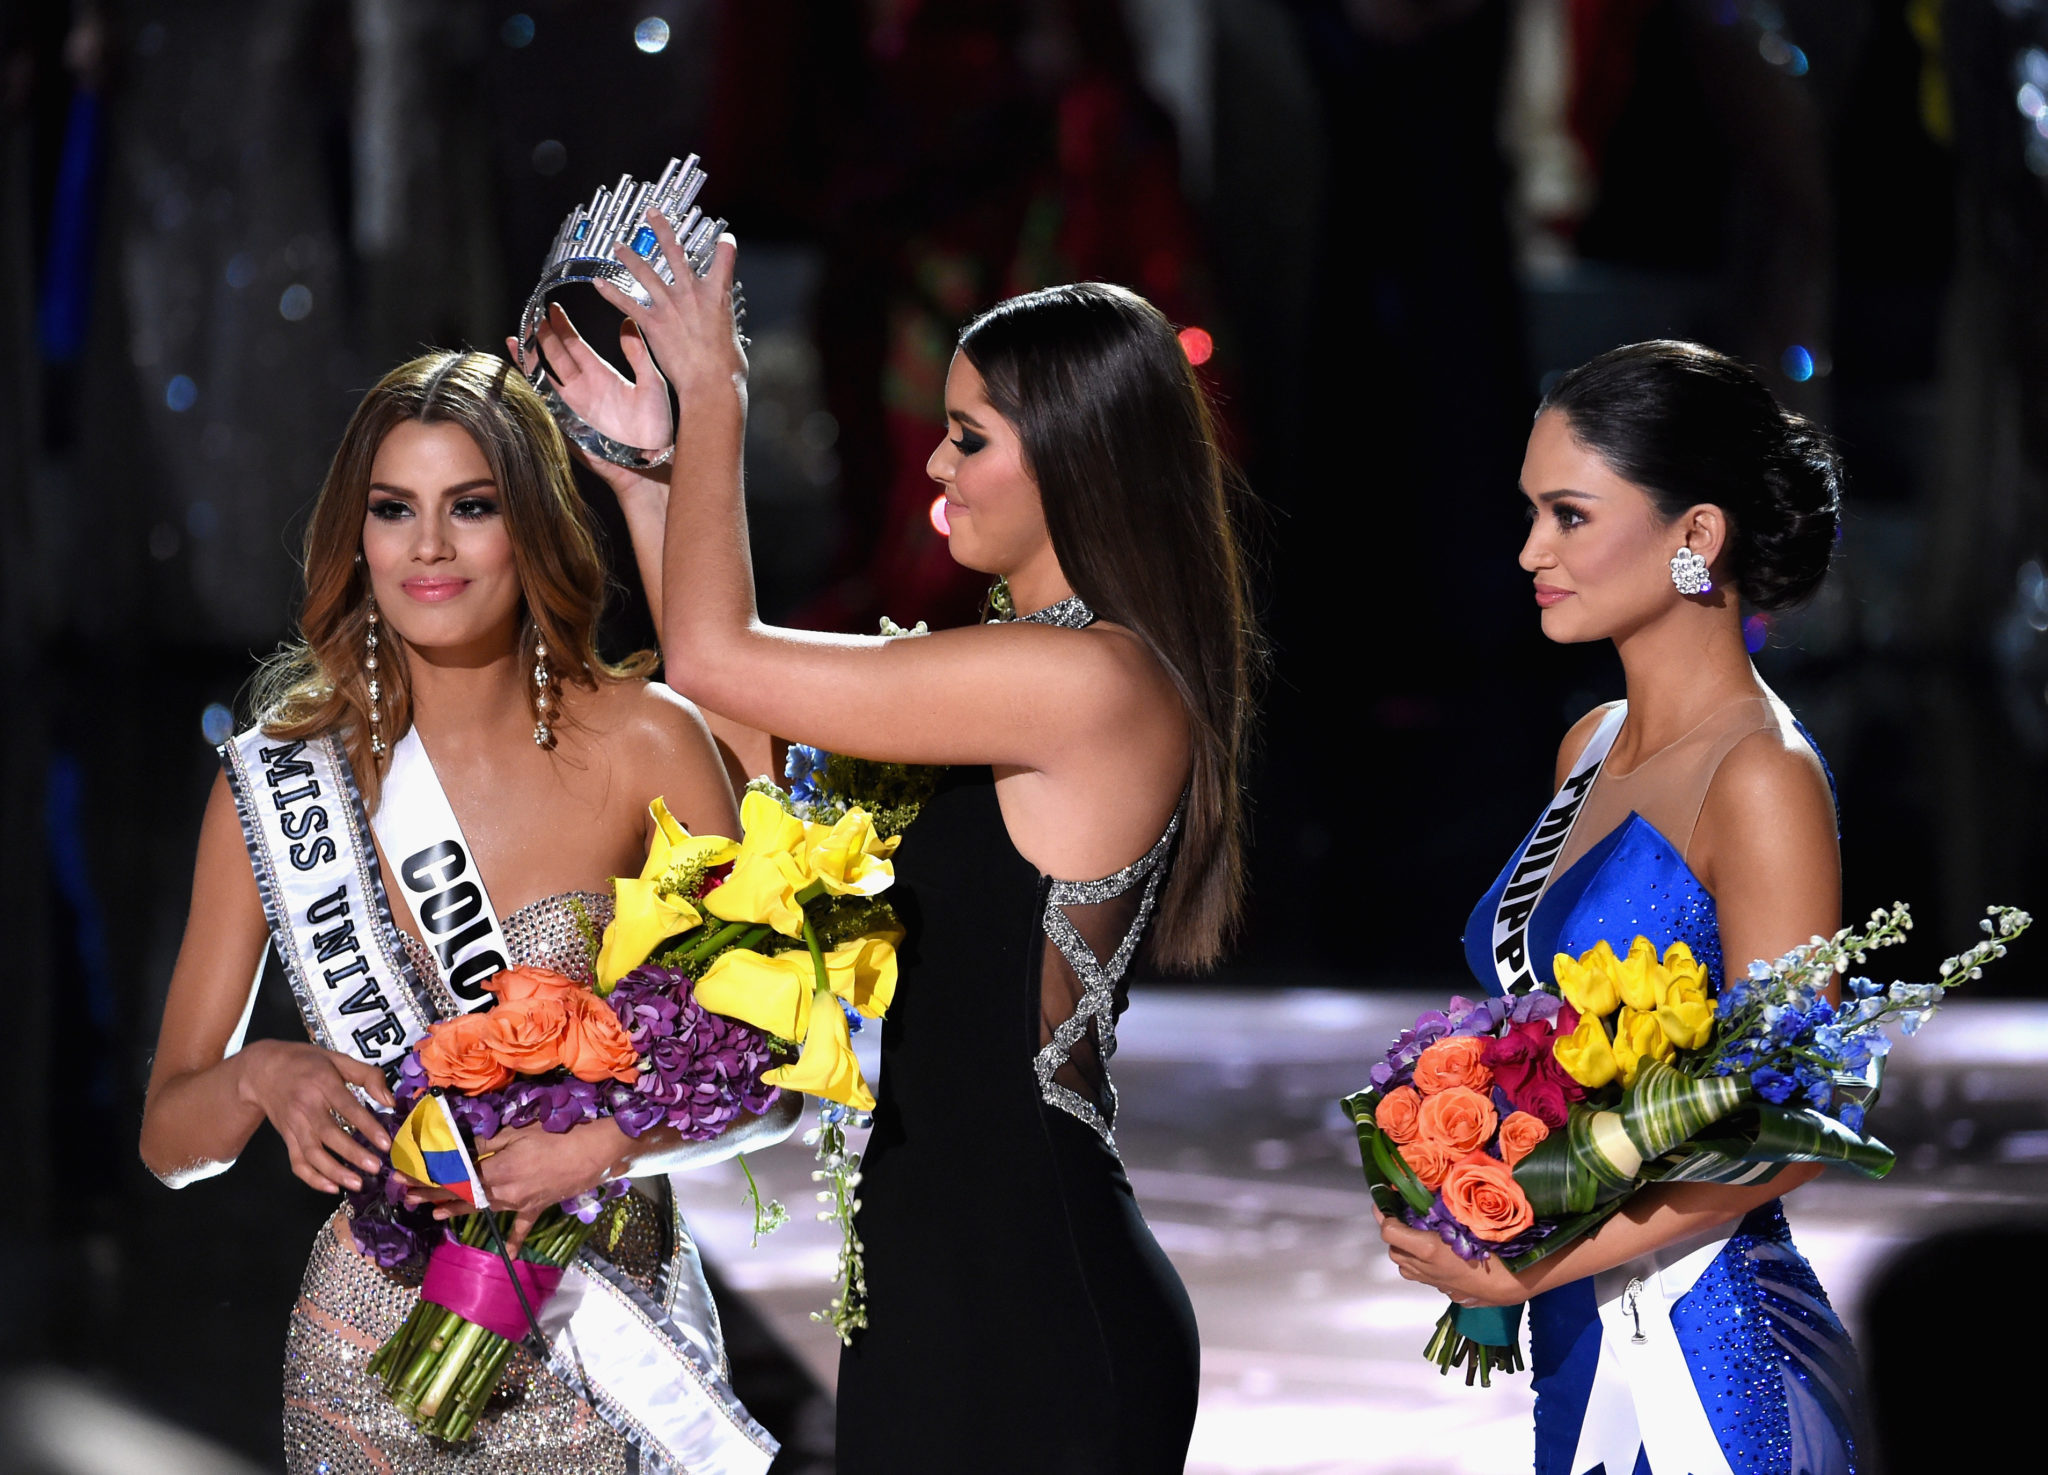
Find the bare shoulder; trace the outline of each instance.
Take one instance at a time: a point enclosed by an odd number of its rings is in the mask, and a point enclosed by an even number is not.
[[[710,731],[697,707],[665,684],[638,677],[602,681],[595,691],[583,690],[570,711],[605,749],[612,763],[628,772],[670,770],[679,763],[716,760]]]
[[[1178,718],[1182,708],[1181,698],[1162,661],[1134,630],[1105,621],[1072,633],[1082,638],[1070,642],[1074,676],[1102,693],[1103,714],[1121,723],[1137,713],[1155,711]]]
[[[1573,724],[1560,744],[1555,771],[1554,782],[1558,787],[1562,786],[1585,751],[1600,723],[1612,712],[1624,704],[1618,700],[1602,704],[1592,709]]]
[[[1728,752],[1710,782],[1695,830],[1694,848],[1708,866],[1718,870],[1735,864],[1761,875],[1817,867],[1839,868],[1834,803],[1823,764],[1811,746],[1781,711],[1779,722],[1747,735]]]

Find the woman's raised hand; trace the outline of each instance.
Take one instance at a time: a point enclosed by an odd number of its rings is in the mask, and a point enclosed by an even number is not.
[[[709,397],[738,390],[743,396],[748,367],[732,305],[737,242],[729,233],[720,237],[707,274],[700,279],[689,267],[671,222],[658,211],[650,211],[647,219],[677,275],[674,284],[665,283],[650,265],[622,242],[614,254],[649,294],[650,304],[645,307],[608,283],[596,283],[598,292],[637,325],[656,362],[674,386],[685,421],[693,404],[709,403]]]
[[[374,1174],[383,1166],[379,1154],[389,1150],[389,1138],[372,1113],[348,1087],[355,1084],[386,1108],[395,1109],[395,1102],[381,1072],[374,1067],[312,1044],[266,1039],[249,1044],[243,1049],[239,1091],[245,1101],[262,1111],[286,1144],[293,1173],[310,1186],[324,1193],[360,1190],[363,1180],[357,1173]],[[351,1126],[370,1146],[350,1134]]]
[[[620,325],[621,350],[633,374],[628,379],[588,345],[560,304],[551,303],[536,332],[536,348],[548,367],[557,394],[585,422],[613,440],[642,449],[657,450],[670,444],[674,434],[668,387],[642,339],[639,327],[630,320]],[[622,495],[648,481],[667,482],[666,466],[647,471],[617,466],[576,447],[585,462]],[[534,366],[521,359],[518,339],[506,338],[511,357],[529,374]]]

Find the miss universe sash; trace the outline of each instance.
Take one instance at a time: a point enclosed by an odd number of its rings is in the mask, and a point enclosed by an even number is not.
[[[398,938],[371,833],[382,842],[422,936],[433,949],[454,1006],[467,1013],[493,1001],[482,981],[510,964],[510,951],[465,837],[415,731],[395,745],[374,823],[367,817],[344,747],[336,735],[300,740],[271,739],[258,726],[220,746],[271,933],[309,1034],[325,1047],[390,1071],[439,1015]],[[678,1214],[670,1237],[677,1250],[657,1279],[659,1301],[589,1246],[579,1253],[541,1314],[549,1366],[637,1448],[645,1475],[763,1475],[779,1448],[776,1440],[749,1415],[729,1385],[718,1319],[692,1242]]]
[[[1498,902],[1491,932],[1493,957],[1499,984],[1504,994],[1517,995],[1539,987],[1528,957],[1527,934],[1529,923],[1626,716],[1626,703],[1618,703],[1602,718],[1568,778],[1525,843],[1512,868]]]

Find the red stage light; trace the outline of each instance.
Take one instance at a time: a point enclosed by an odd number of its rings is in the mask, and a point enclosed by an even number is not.
[[[945,496],[941,494],[935,498],[929,509],[929,520],[934,529],[942,536],[950,536],[950,528],[947,513],[947,502]]]
[[[1209,332],[1199,327],[1192,326],[1181,329],[1177,335],[1178,340],[1191,364],[1199,366],[1209,361],[1214,352],[1214,340]]]

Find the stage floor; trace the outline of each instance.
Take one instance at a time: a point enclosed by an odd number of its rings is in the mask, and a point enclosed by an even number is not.
[[[1380,1250],[1350,1130],[1334,1101],[1363,1082],[1366,1064],[1437,995],[1141,988],[1119,1031],[1120,1149],[1149,1222],[1188,1284],[1203,1334],[1202,1402],[1188,1469],[1195,1475],[1477,1475],[1528,1468],[1531,1447],[1527,1374],[1479,1390],[1440,1376],[1418,1355],[1444,1302],[1396,1275]],[[1938,1227],[2048,1213],[2048,1004],[1956,1003],[1900,1051],[1873,1128],[1901,1152],[1898,1170],[1881,1184],[1832,1172],[1787,1201],[1794,1233],[1854,1330],[1865,1290],[1893,1252]],[[793,1223],[752,1248],[739,1168],[730,1164],[676,1180],[704,1252],[830,1390],[837,1342],[809,1313],[829,1299],[836,1238],[814,1219],[809,1153],[794,1140],[750,1161],[764,1189],[791,1207]],[[873,1068],[874,1028],[857,1039]]]

